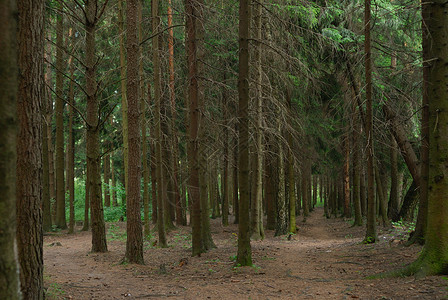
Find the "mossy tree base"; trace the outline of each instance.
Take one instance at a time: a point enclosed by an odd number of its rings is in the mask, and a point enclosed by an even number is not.
[[[396,277],[401,277],[414,276],[417,278],[422,278],[427,276],[444,275],[448,275],[448,259],[442,260],[440,259],[439,255],[433,255],[425,249],[418,259],[414,262],[407,266],[402,269],[392,271],[371,276],[367,279],[391,278]]]

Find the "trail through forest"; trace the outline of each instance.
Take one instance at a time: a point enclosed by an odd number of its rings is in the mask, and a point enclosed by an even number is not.
[[[107,223],[109,252],[104,254],[90,254],[91,232],[78,232],[71,236],[62,231],[44,237],[45,286],[51,299],[274,299],[444,299],[448,296],[447,281],[439,276],[417,279],[412,277],[368,280],[366,276],[397,268],[415,260],[421,250],[420,246],[405,247],[402,242],[402,231],[395,229],[380,231],[380,243],[367,245],[361,244],[365,231],[364,227],[351,227],[350,222],[339,218],[325,219],[322,208],[317,208],[304,223],[299,222],[298,235],[274,237],[274,231],[268,231],[264,241],[252,241],[254,267],[234,268],[237,238],[237,225],[222,227],[219,219],[212,220],[212,234],[217,247],[199,257],[191,257],[190,227],[180,227],[169,234],[169,248],[157,248],[155,236],[145,244],[144,256],[146,265],[121,264],[125,251],[125,223]]]

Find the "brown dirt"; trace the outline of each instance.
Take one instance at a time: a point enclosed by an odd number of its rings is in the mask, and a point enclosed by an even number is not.
[[[422,247],[417,246],[405,247],[399,241],[399,231],[393,230],[380,232],[380,242],[372,245],[361,244],[365,229],[351,227],[349,222],[341,219],[324,219],[322,209],[318,208],[311,214],[306,223],[298,222],[300,229],[289,241],[286,237],[274,237],[272,231],[267,231],[267,238],[263,241],[252,241],[254,267],[234,268],[232,258],[236,253],[236,225],[222,227],[219,220],[212,220],[213,237],[218,248],[198,257],[190,257],[190,230],[187,226],[179,228],[169,234],[169,248],[162,249],[154,247],[155,237],[149,242],[145,242],[145,266],[121,264],[125,249],[124,224],[108,224],[108,254],[90,254],[91,238],[90,232],[78,232],[71,236],[63,232],[44,237],[45,283],[50,299],[257,299],[438,299],[448,298],[446,279],[436,276],[419,279],[413,277],[367,280],[366,276],[396,269],[415,260]]]

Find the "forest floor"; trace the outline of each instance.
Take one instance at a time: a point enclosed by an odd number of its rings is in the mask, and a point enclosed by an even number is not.
[[[380,279],[364,279],[368,276],[396,269],[415,260],[421,250],[420,246],[405,247],[401,241],[405,237],[401,229],[379,230],[380,242],[368,245],[362,244],[366,227],[351,227],[350,221],[339,218],[325,219],[321,208],[317,208],[304,223],[298,222],[299,232],[289,240],[284,236],[274,237],[274,231],[267,231],[265,240],[252,242],[253,267],[234,267],[234,260],[237,248],[237,225],[222,227],[219,219],[211,220],[213,239],[218,247],[199,257],[191,257],[190,227],[179,227],[169,233],[169,248],[162,249],[155,246],[156,238],[144,244],[145,265],[122,264],[126,246],[125,223],[107,223],[109,252],[102,254],[90,253],[91,235],[88,231],[69,235],[64,232],[52,233],[44,237],[44,279],[49,299],[264,299],[446,299],[448,295],[447,280],[439,275],[418,279],[413,277]]]

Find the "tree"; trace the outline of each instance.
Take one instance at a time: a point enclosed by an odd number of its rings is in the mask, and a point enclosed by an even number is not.
[[[448,49],[446,31],[448,20],[445,13],[447,9],[447,2],[440,0],[422,4],[424,20],[428,30],[428,35],[432,39],[423,45],[428,56],[428,81],[429,117],[429,169],[428,192],[428,216],[424,248],[419,258],[403,272],[408,275],[416,274],[425,276],[427,275],[448,274],[448,229],[446,221],[448,214],[448,200],[446,196],[448,189],[447,167],[448,159],[448,137],[446,133],[448,129],[448,104],[446,100],[448,93],[446,89],[447,81],[446,75],[448,70]]]
[[[124,177],[125,197],[127,193],[128,169],[128,110],[126,86],[126,61],[124,31],[124,0],[118,0],[118,22],[119,36],[120,58],[120,81],[121,99],[122,121],[123,150]],[[123,207],[126,203],[122,203]]]
[[[127,67],[128,117],[128,164],[127,207],[126,211],[127,221],[127,230],[126,259],[132,263],[143,264],[143,244],[140,208],[141,197],[140,193],[141,179],[141,166],[140,111],[140,100],[139,96],[140,92],[139,63],[139,45],[137,31],[138,7],[138,0],[127,0],[127,55],[128,53]]]
[[[170,122],[171,132],[171,138],[172,142],[171,147],[171,162],[173,190],[173,196],[176,208],[176,224],[181,225],[186,225],[186,217],[181,202],[178,170],[179,169],[178,146],[178,138],[176,124],[177,115],[176,111],[175,88],[174,52],[174,30],[172,27],[172,21],[173,17],[171,0],[168,0],[168,13],[167,13],[169,33],[168,39],[169,61],[169,83],[171,118]]]
[[[238,116],[239,120],[238,125],[238,155],[238,185],[240,194],[239,205],[238,244],[238,248],[237,263],[243,266],[248,266],[252,265],[252,259],[249,230],[250,230],[249,206],[250,198],[249,171],[249,118],[248,114],[249,108],[249,45],[250,9],[249,0],[240,0],[239,13],[239,66],[238,89],[239,104],[238,105]]]
[[[68,65],[69,65],[70,76],[69,93],[68,99],[69,107],[69,123],[68,130],[69,136],[68,136],[67,159],[67,181],[69,193],[70,212],[69,223],[69,233],[73,233],[75,224],[75,213],[74,209],[75,193],[74,183],[75,175],[75,148],[74,125],[74,73],[75,67],[74,62],[74,58],[70,56]],[[70,34],[72,45],[73,47],[73,31],[70,27]],[[64,213],[65,216],[65,210]]]
[[[17,108],[17,48],[16,21],[15,17],[17,10],[15,1],[5,1],[0,3],[0,17],[3,21],[0,24],[0,44],[4,46],[0,48],[0,89],[2,92],[0,96],[0,187],[1,194],[0,199],[0,212],[3,216],[0,220],[0,260],[0,295],[6,299],[16,300],[20,298],[19,268],[17,261],[16,220],[16,213],[15,209],[16,201],[16,180]]]
[[[42,220],[42,152],[41,137],[42,131],[41,102],[44,97],[44,79],[43,62],[44,40],[44,1],[33,1],[19,0],[18,4],[19,20],[18,40],[19,46],[18,60],[19,72],[19,80],[17,98],[17,110],[19,131],[17,137],[17,166],[16,185],[17,243],[20,271],[20,282],[23,299],[44,299],[43,280],[43,243]]]
[[[67,229],[65,211],[65,194],[64,171],[64,135],[63,112],[64,103],[63,96],[63,78],[65,67],[64,69],[63,45],[64,27],[63,20],[64,16],[62,10],[63,5],[59,1],[59,12],[57,15],[57,31],[56,54],[56,103],[55,107],[56,123],[56,203],[55,201],[56,209],[56,226],[61,229]]]
[[[365,239],[366,243],[373,243],[377,240],[376,223],[375,195],[374,192],[374,158],[373,135],[373,126],[372,103],[372,73],[371,50],[370,42],[371,42],[370,32],[371,24],[371,0],[365,0],[365,16],[364,20],[365,40],[365,56],[366,90],[366,119],[365,121],[366,125],[367,147],[367,168],[368,190],[368,198],[367,227]]]
[[[101,178],[100,165],[101,159],[99,139],[99,134],[101,123],[99,116],[98,86],[96,80],[96,71],[97,65],[95,57],[95,37],[98,22],[108,1],[105,1],[102,7],[98,7],[98,0],[88,0],[84,11],[85,19],[84,23],[86,34],[85,48],[86,54],[85,68],[87,101],[87,109],[86,124],[87,130],[86,145],[88,189],[91,210],[92,232],[92,252],[107,252],[107,248],[103,210],[101,186]]]
[[[199,90],[197,74],[198,65],[196,37],[196,26],[199,21],[202,1],[200,0],[186,0],[185,4],[186,18],[186,45],[187,51],[188,73],[189,88],[188,89],[189,113],[188,155],[189,173],[189,188],[188,193],[191,205],[192,243],[192,256],[200,255],[203,251],[202,246],[202,234],[201,211],[199,184],[199,159],[198,155],[199,145],[198,141],[199,125]]]
[[[160,34],[154,37],[152,41],[153,51],[154,90],[154,100],[155,104],[154,109],[154,119],[155,127],[154,125],[156,173],[157,195],[157,224],[159,240],[159,247],[167,247],[164,217],[164,201],[166,201],[166,192],[163,171],[162,135],[161,124],[161,81],[160,58]],[[159,9],[159,0],[152,0],[152,26],[153,34],[161,30],[161,21]]]
[[[261,44],[259,41],[254,50],[255,74],[256,81],[255,94],[255,100],[256,104],[255,111],[255,138],[253,158],[253,174],[251,200],[252,209],[251,210],[251,238],[255,240],[259,240],[264,238],[263,218],[262,199],[262,178],[263,147],[262,140],[263,136],[262,127],[262,67],[262,52]],[[253,2],[254,8],[253,18],[255,38],[260,41],[262,37],[262,3]]]

